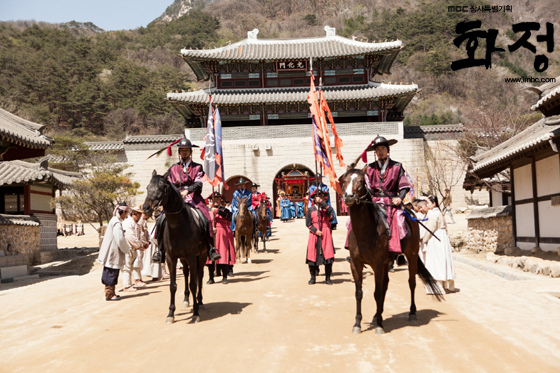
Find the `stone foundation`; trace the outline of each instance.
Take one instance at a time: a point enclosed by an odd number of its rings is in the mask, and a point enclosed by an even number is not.
[[[26,264],[33,264],[36,253],[41,252],[41,245],[40,226],[38,225],[31,226],[25,225],[17,225],[0,225],[0,248],[6,257],[1,257],[0,264],[5,261],[7,265]],[[11,257],[18,257],[18,263],[14,262]],[[26,262],[22,263],[21,256],[25,256]]]
[[[468,241],[467,248],[478,252],[483,251],[502,253],[507,247],[512,247],[514,242],[513,235],[513,224],[510,206],[495,207],[475,210],[467,217],[468,223]]]

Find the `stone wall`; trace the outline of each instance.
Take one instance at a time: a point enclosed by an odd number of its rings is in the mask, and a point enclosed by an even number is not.
[[[2,250],[6,256],[4,257],[8,265],[14,265],[8,260],[11,256],[24,255],[27,257],[27,264],[32,264],[36,255],[41,251],[41,244],[40,225],[35,225],[31,226],[27,225],[17,225],[0,225],[0,250]]]
[[[467,217],[468,223],[468,242],[467,247],[472,250],[479,251],[486,251],[500,253],[504,251],[507,247],[512,247],[514,243],[513,236],[513,227],[511,210],[511,206],[501,206],[475,210]]]

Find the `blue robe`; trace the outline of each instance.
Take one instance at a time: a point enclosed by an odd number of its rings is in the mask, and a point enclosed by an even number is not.
[[[304,202],[296,202],[296,214],[297,218],[303,218],[305,217],[304,210]]]
[[[233,216],[231,226],[231,230],[235,232],[235,218],[239,208],[238,205],[239,204],[238,199],[244,198],[248,197],[247,203],[249,210],[252,212],[255,222],[256,218],[256,213],[253,209],[252,204],[252,193],[248,189],[244,189],[243,192],[239,189],[234,192],[232,199],[232,210]]]
[[[281,218],[282,220],[286,220],[290,219],[290,200],[286,198],[282,198],[280,201],[281,213]]]

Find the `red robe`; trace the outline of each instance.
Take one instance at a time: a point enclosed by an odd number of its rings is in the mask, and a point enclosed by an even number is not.
[[[215,239],[215,246],[221,257],[221,258],[216,261],[216,264],[234,265],[236,263],[233,233],[230,226],[231,224],[231,212],[227,213],[225,218],[218,213],[216,208],[212,208],[211,212],[212,222],[212,226],[216,228]],[[212,264],[212,262],[209,258],[206,263],[207,265]]]
[[[366,184],[368,188],[373,193],[372,202],[380,202],[384,204],[387,215],[387,219],[391,232],[391,237],[389,241],[389,251],[398,253],[402,252],[400,245],[400,240],[406,235],[406,231],[404,227],[404,216],[401,210],[394,209],[390,206],[392,197],[398,197],[402,189],[406,189],[407,193],[411,186],[406,176],[402,164],[389,159],[389,162],[383,175],[381,175],[381,170],[378,161],[368,164],[365,177]]]
[[[306,224],[310,231],[307,248],[307,255],[306,259],[308,264],[319,265],[326,264],[334,262],[334,248],[331,229],[331,222],[334,218],[334,212],[332,207],[328,206],[327,209],[321,209],[319,214],[318,207],[314,205],[308,209],[306,219]],[[319,226],[322,233],[321,240],[321,245],[319,249],[318,245],[318,237],[315,233],[319,228]],[[322,253],[322,259],[320,254],[320,253]],[[319,216],[320,218],[320,225],[319,222]]]
[[[253,193],[252,194],[252,202],[253,210],[257,210],[260,204],[261,198],[262,197],[261,193],[257,192]]]
[[[177,187],[180,191],[189,190],[189,194],[184,197],[184,201],[201,211],[208,221],[210,231],[209,233],[212,237],[213,235],[210,223],[211,219],[208,209],[204,199],[201,195],[204,173],[202,165],[191,161],[187,170],[184,169],[181,162],[177,163],[170,167],[169,172],[168,181]]]

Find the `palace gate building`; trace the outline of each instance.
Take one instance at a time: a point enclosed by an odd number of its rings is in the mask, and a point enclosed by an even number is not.
[[[310,68],[332,112],[338,133],[344,143],[342,151],[346,164],[353,162],[378,134],[400,141],[391,150],[392,158],[402,162],[415,182],[425,179],[424,145],[428,137],[435,134],[452,139],[462,132],[461,125],[414,128],[403,128],[404,110],[419,88],[414,84],[383,84],[403,42],[364,43],[336,35],[334,28],[325,27],[326,35],[322,37],[286,40],[257,39],[258,29],[249,32],[247,39],[224,47],[206,50],[181,50],[181,54],[199,80],[208,82],[208,88],[193,92],[169,92],[166,99],[185,117],[185,133],[193,143],[203,147],[210,97],[220,112],[223,128],[223,144],[225,183],[231,188],[219,190],[229,199],[236,188],[234,184],[242,177],[260,185],[259,191],[264,192],[276,202],[279,189],[288,189],[293,199],[301,198],[315,172],[311,120],[307,100],[310,83]],[[111,149],[132,166],[132,171],[144,191],[154,168],[161,174],[178,159],[176,148],[170,158],[165,155],[146,159],[157,149],[177,139],[181,135],[129,136],[119,145],[108,143],[89,144],[94,149]],[[457,203],[464,201],[463,193],[458,186]],[[346,169],[335,164],[336,175],[341,175]],[[211,187],[206,183],[203,192],[205,197],[211,193]],[[194,161],[202,162],[196,149],[193,154]],[[338,200],[331,188],[331,200]],[[339,202],[337,213],[344,212]],[[144,199],[141,194],[138,204]],[[369,163],[374,159],[371,153]]]

